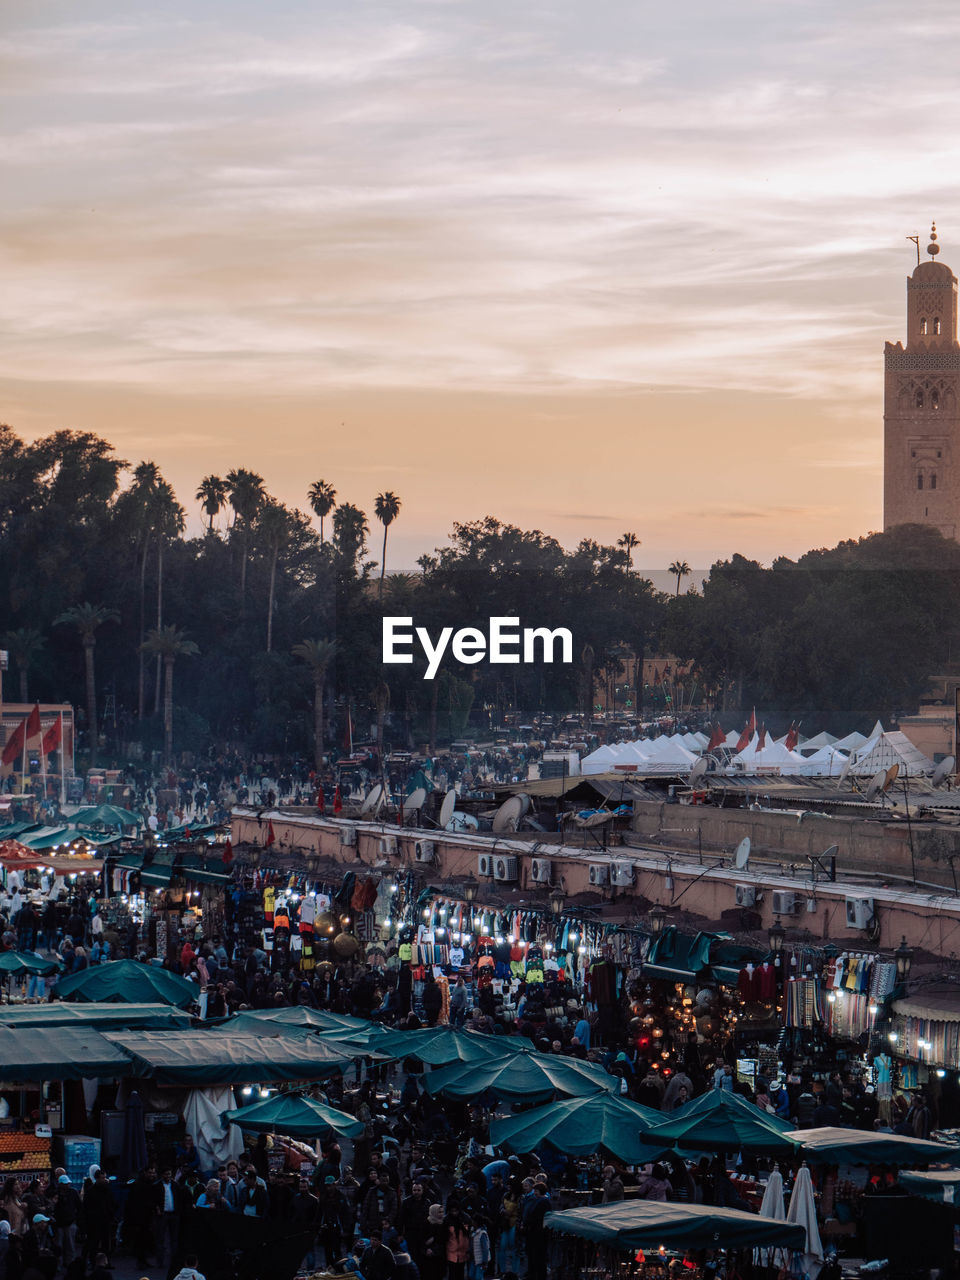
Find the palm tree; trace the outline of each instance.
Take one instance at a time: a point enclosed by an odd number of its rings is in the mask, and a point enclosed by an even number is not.
[[[18,669],[20,702],[25,704],[29,701],[28,694],[28,672],[39,652],[45,647],[46,639],[39,631],[28,627],[6,632],[0,641],[0,647],[9,651]]]
[[[677,581],[675,596],[679,595],[681,579],[691,573],[691,569],[689,565],[686,561],[674,561],[669,567],[669,572],[675,576]]]
[[[588,641],[583,647],[581,654],[581,660],[584,666],[585,701],[588,727],[593,715],[594,664],[595,658],[595,649]]]
[[[221,478],[214,475],[207,475],[200,483],[196,492],[196,500],[201,503],[209,522],[207,532],[212,535],[213,529],[213,520],[226,504],[228,496],[228,488],[226,482]]]
[[[200,651],[195,642],[187,638],[187,634],[173,624],[150,630],[143,646],[146,652],[154,654],[162,661],[165,675],[163,708],[164,726],[164,762],[171,767],[174,763],[173,742],[173,671],[176,658],[198,655]]]
[[[390,525],[398,515],[402,504],[398,496],[390,490],[378,495],[375,500],[375,514],[384,526],[383,548],[378,598],[382,598],[383,585],[386,561],[386,547],[388,530]]]
[[[341,504],[335,510],[333,516],[333,544],[335,552],[342,562],[352,570],[355,570],[358,562],[366,551],[366,537],[369,531],[367,519],[364,512],[351,504]]]
[[[372,696],[372,701],[377,714],[376,729],[376,735],[378,758],[381,763],[381,771],[383,767],[383,740],[385,715],[390,705],[391,696],[390,689],[386,682],[381,680],[375,685]]]
[[[267,499],[264,479],[256,473],[241,468],[232,470],[227,474],[226,481],[230,503],[234,510],[235,518],[234,524],[241,536],[241,607],[245,598],[246,574],[249,551],[249,534],[259,511]]]
[[[161,479],[156,484],[151,506],[152,527],[157,547],[157,617],[156,628],[158,632],[163,626],[163,571],[164,549],[167,543],[181,534],[185,527],[185,512],[176,499],[173,489],[165,480]],[[157,654],[154,713],[158,713],[160,708],[161,668],[161,655]]]
[[[312,509],[320,521],[320,530],[321,546],[324,541],[323,520],[335,506],[336,490],[329,483],[321,479],[312,483],[308,491],[308,500]]]
[[[637,546],[641,545],[641,541],[635,533],[627,531],[617,541],[617,545],[625,551],[627,556],[627,572],[630,572],[632,568],[632,555],[633,551]]]
[[[281,551],[290,538],[291,522],[290,514],[282,504],[269,500],[260,511],[257,522],[257,528],[268,550],[270,560],[266,652],[272,652],[272,632],[277,562]]]
[[[109,621],[119,621],[120,614],[114,609],[85,602],[71,607],[54,620],[55,625],[71,625],[77,629],[84,649],[88,727],[90,742],[90,765],[96,764],[98,738],[94,652],[97,628]]]
[[[311,639],[300,642],[292,647],[293,655],[303,660],[310,668],[314,683],[314,716],[315,768],[319,774],[322,769],[323,763],[324,716],[323,707],[324,688],[328,668],[335,655],[336,642]]]
[[[154,506],[156,499],[157,485],[163,480],[159,468],[154,462],[141,461],[134,470],[132,483],[125,497],[125,505],[131,510],[136,536],[137,553],[140,557],[139,578],[138,686],[138,719],[142,720],[145,713],[145,656],[141,648],[146,633],[145,622],[146,575],[150,549],[154,532]]]

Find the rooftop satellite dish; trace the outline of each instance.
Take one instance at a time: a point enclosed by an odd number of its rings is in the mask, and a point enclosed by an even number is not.
[[[899,774],[900,770],[900,764],[895,762],[886,770],[883,786],[884,791],[888,790]]]
[[[865,798],[868,802],[874,800],[878,793],[884,786],[887,774],[886,770],[880,769],[871,780],[865,792]]]
[[[520,796],[512,796],[499,807],[492,820],[492,830],[496,833],[515,832],[523,812],[523,802]]]
[[[751,848],[751,841],[749,837],[744,837],[737,847],[734,856],[734,865],[737,870],[745,870],[748,866]]]
[[[438,825],[442,828],[446,828],[452,817],[456,806],[457,795],[455,789],[450,789],[446,794],[441,805],[439,814]]]
[[[688,776],[688,785],[693,788],[707,772],[708,768],[708,761],[705,759],[699,759],[692,767]]]
[[[360,812],[361,816],[374,812],[379,806],[382,800],[383,792],[383,784],[377,783],[366,796],[361,806]]]
[[[525,793],[519,793],[517,798],[521,800],[522,804],[521,816],[525,816],[529,812],[532,805],[531,797]]]
[[[842,787],[849,775],[852,765],[852,753],[847,756],[841,770],[838,781],[838,788]]]
[[[419,786],[404,799],[404,808],[409,811],[418,810],[422,807],[426,799],[426,790]]]
[[[931,784],[933,788],[937,788],[941,786],[944,781],[954,773],[956,766],[956,760],[955,756],[951,754],[946,756],[937,766],[931,778]]]

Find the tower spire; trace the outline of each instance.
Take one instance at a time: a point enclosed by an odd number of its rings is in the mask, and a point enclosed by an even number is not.
[[[927,251],[931,258],[935,258],[940,251],[940,247],[937,240],[936,222],[932,222],[930,237],[931,241],[927,247]]]

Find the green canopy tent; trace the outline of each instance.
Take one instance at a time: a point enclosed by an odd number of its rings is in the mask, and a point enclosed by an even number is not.
[[[643,1136],[644,1141],[659,1146],[677,1146],[698,1151],[730,1152],[744,1150],[759,1154],[790,1156],[797,1150],[790,1124],[764,1111],[739,1095],[721,1090],[712,1090],[674,1111],[669,1119],[650,1128]]]
[[[17,1029],[29,1027],[69,1027],[118,1030],[190,1028],[192,1020],[188,1013],[167,1004],[145,1004],[69,1003],[58,1001],[51,1004],[27,1005],[0,1005],[0,1024]]]
[[[410,1031],[390,1031],[387,1038],[377,1045],[378,1050],[396,1059],[414,1058],[428,1066],[440,1067],[458,1063],[471,1063],[488,1061],[512,1053],[523,1051],[532,1052],[535,1046],[528,1039],[518,1036],[491,1035],[447,1027],[428,1027]]]
[[[858,1165],[883,1164],[894,1166],[933,1164],[960,1165],[960,1146],[943,1144],[899,1135],[832,1127],[824,1127],[805,1130],[792,1130],[787,1135],[801,1151],[807,1161],[837,1165]]]
[[[586,1156],[601,1151],[627,1164],[642,1164],[666,1154],[669,1147],[658,1151],[640,1140],[640,1133],[653,1127],[661,1118],[660,1113],[603,1090],[592,1095],[563,1099],[517,1115],[492,1121],[489,1133],[491,1145],[518,1154],[527,1154],[545,1143],[570,1156]]]
[[[802,1226],[738,1210],[701,1205],[633,1200],[547,1213],[544,1224],[550,1229],[623,1251],[665,1248],[683,1252],[701,1248],[776,1247],[804,1250],[807,1234]]]
[[[302,1027],[313,1031],[354,1032],[364,1032],[371,1024],[368,1020],[304,1006],[294,1006],[283,1008],[243,1011],[219,1026],[226,1030],[268,1034],[267,1025],[275,1023],[279,1027]]]
[[[28,952],[8,951],[0,953],[0,973],[12,976],[41,975],[46,976],[56,972],[61,967],[56,959],[46,959]]]
[[[185,1008],[198,1001],[200,992],[197,985],[157,966],[144,964],[131,960],[117,960],[94,966],[60,979],[54,991],[60,999],[92,1002],[163,1003]]]
[[[457,1064],[432,1071],[424,1077],[424,1086],[431,1095],[443,1094],[455,1099],[468,1099],[490,1092],[505,1102],[546,1102],[555,1096],[583,1096],[595,1093],[600,1089],[619,1091],[620,1079],[609,1075],[600,1067],[574,1059],[532,1052],[507,1053],[499,1058]]]
[[[356,1054],[375,1055],[378,1061],[385,1062],[395,1061],[395,1055],[391,1052],[388,1040],[393,1034],[390,1030],[376,1023],[371,1023],[363,1029],[336,1029],[319,1033],[325,1042],[342,1045],[345,1050]]]
[[[222,1113],[221,1121],[255,1132],[275,1133],[308,1141],[327,1138],[332,1134],[345,1138],[361,1138],[366,1130],[364,1124],[351,1115],[319,1102],[299,1092],[279,1094],[259,1103]]]
[[[347,1070],[354,1058],[336,1046],[325,1044],[317,1037],[284,1036],[266,1037],[250,1034],[191,1030],[165,1032],[107,1033],[109,1039],[132,1059],[134,1074],[152,1079],[161,1086],[206,1087],[216,1085],[268,1083],[314,1080]]]
[[[126,1076],[130,1070],[129,1057],[122,1049],[91,1028],[69,1027],[39,1027],[13,1028],[0,1025],[0,1080],[11,1082],[38,1082],[48,1080],[74,1080]]]
[[[144,819],[140,814],[111,804],[103,804],[80,810],[69,820],[73,827],[100,827],[119,828],[133,826],[138,828],[143,825]]]
[[[900,1173],[898,1181],[901,1187],[907,1192],[941,1204],[950,1204],[960,1208],[960,1169],[945,1170],[913,1171]]]

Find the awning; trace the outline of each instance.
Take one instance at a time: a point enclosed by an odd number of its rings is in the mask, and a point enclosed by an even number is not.
[[[353,1058],[315,1037],[260,1037],[221,1031],[215,1034],[207,1031],[108,1033],[109,1040],[133,1060],[134,1074],[154,1079],[158,1085],[202,1087],[220,1084],[247,1084],[315,1080],[348,1069],[353,1063]]]
[[[143,863],[143,854],[138,851],[129,851],[120,855],[115,865],[116,869],[120,870],[137,871],[141,870]]]
[[[775,1246],[802,1250],[806,1243],[806,1232],[802,1226],[738,1210],[701,1205],[631,1200],[558,1212],[548,1212],[544,1221],[548,1228],[566,1234],[573,1235],[623,1251],[666,1248],[685,1252],[691,1249]]]
[[[78,1004],[57,1001],[48,1004],[34,1005],[0,1005],[0,1025],[18,1029],[33,1027],[69,1027],[118,1030],[125,1029],[153,1030],[191,1027],[192,1019],[188,1013],[170,1005],[149,1003],[125,1004],[94,1003]]]
[[[952,1169],[947,1171],[939,1170],[902,1172],[898,1179],[900,1186],[911,1194],[921,1196],[939,1203],[955,1204],[960,1208],[960,1171]]]
[[[184,878],[195,883],[223,886],[232,882],[232,873],[223,867],[222,859],[205,859],[203,855],[194,854],[184,854],[181,860],[181,871]]]
[[[109,1042],[98,1032],[90,1028],[67,1027],[47,1028],[31,1027],[14,1029],[0,1025],[0,1080],[11,1082],[37,1082],[47,1080],[75,1080],[121,1076],[130,1073],[129,1058],[120,1047]]]
[[[954,995],[941,995],[929,993],[897,1000],[892,1003],[893,1014],[936,1021],[951,1022],[960,1022],[960,990]]]
[[[176,855],[172,850],[158,850],[150,863],[141,869],[141,883],[150,887],[164,888],[168,886],[172,877]]]
[[[932,1164],[960,1165],[960,1147],[898,1135],[833,1127],[823,1127],[806,1130],[791,1131],[787,1136],[800,1146],[803,1158],[808,1161],[838,1165],[859,1165],[882,1164],[901,1166]]]

